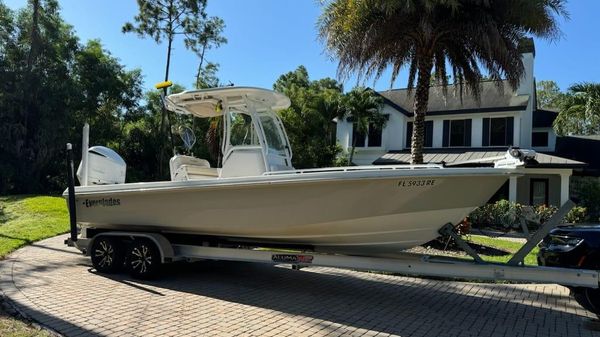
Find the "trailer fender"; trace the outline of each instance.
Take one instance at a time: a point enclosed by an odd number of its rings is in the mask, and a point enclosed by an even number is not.
[[[95,238],[102,236],[110,236],[125,237],[133,239],[138,238],[143,238],[148,239],[155,243],[160,252],[161,258],[161,263],[168,263],[173,261],[175,256],[173,248],[170,242],[162,235],[158,233],[131,232],[119,232],[114,231],[110,232],[106,232],[99,234],[89,240],[87,247],[91,247]]]

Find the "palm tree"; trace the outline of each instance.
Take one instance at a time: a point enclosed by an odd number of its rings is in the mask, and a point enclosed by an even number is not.
[[[338,75],[344,77],[356,72],[360,78],[373,77],[377,80],[388,67],[392,70],[391,85],[403,67],[408,67],[408,87],[412,89],[416,80],[413,129],[411,151],[413,164],[423,163],[424,119],[428,104],[430,80],[434,68],[436,78],[443,86],[445,95],[448,82],[447,74],[451,74],[462,95],[463,85],[478,99],[480,90],[479,83],[482,78],[481,66],[486,71],[489,78],[496,81],[506,78],[513,88],[517,87],[524,70],[519,50],[519,43],[528,35],[550,39],[558,37],[560,33],[557,21],[560,16],[568,17],[564,7],[564,0],[331,0],[326,5],[319,21],[320,36],[329,52],[339,60]]]
[[[386,122],[385,117],[379,112],[383,104],[383,99],[371,89],[362,87],[356,87],[346,94],[344,98],[344,117],[348,117],[353,121],[355,134],[358,135],[364,135],[368,134],[370,124],[374,127],[382,129]],[[348,164],[352,164],[358,137],[352,136],[352,145],[348,161]]]
[[[554,128],[558,135],[572,134],[587,135],[600,134],[600,83],[583,82],[571,86],[566,94],[562,96],[559,113],[553,124]]]

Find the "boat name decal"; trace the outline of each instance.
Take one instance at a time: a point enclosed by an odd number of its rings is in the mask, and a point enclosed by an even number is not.
[[[105,207],[120,206],[121,202],[119,198],[103,198],[101,199],[87,199],[83,202],[83,206],[84,204],[86,208],[101,206],[101,207]]]
[[[421,179],[417,180],[402,180],[398,182],[398,186],[401,187],[418,187],[431,186],[435,185],[436,180],[434,179]]]
[[[313,259],[313,255],[307,255],[285,254],[273,254],[272,257],[272,261],[274,262],[287,263],[312,263]]]

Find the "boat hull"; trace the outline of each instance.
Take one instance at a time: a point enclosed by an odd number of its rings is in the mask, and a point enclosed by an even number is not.
[[[160,183],[112,185],[77,188],[76,195],[78,221],[83,227],[180,233],[236,239],[250,242],[289,245],[308,245],[319,251],[371,255],[390,253],[422,244],[439,236],[438,229],[448,222],[457,223],[475,208],[486,202],[508,177],[505,171],[489,169],[478,174],[463,172],[459,169],[447,170],[436,169],[419,172],[395,172],[375,175],[359,174],[312,175],[230,180],[217,183],[205,182],[164,182]]]

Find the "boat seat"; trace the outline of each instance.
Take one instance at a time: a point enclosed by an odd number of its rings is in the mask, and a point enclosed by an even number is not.
[[[202,179],[213,179],[218,177],[219,173],[217,168],[211,168],[210,164],[207,160],[185,155],[174,155],[169,162],[171,177],[171,181],[178,181]]]

